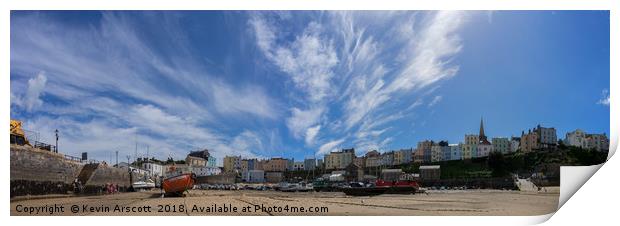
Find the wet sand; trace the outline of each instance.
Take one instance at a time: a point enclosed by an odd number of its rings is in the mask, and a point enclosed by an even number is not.
[[[544,192],[531,192],[488,190],[442,191],[430,191],[425,194],[405,195],[384,195],[369,197],[351,197],[339,192],[305,192],[289,193],[273,191],[254,191],[250,190],[238,191],[193,190],[185,197],[161,197],[158,191],[152,191],[96,196],[66,197],[55,197],[40,199],[14,199],[11,203],[11,215],[40,215],[44,216],[69,215],[121,216],[134,215],[144,216],[153,215],[274,215],[307,215],[311,216],[334,215],[405,215],[518,215],[542,215],[555,211],[558,205],[559,189],[549,189]]]

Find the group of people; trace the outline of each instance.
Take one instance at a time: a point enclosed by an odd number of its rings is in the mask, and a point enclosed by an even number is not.
[[[100,187],[99,188],[99,193],[108,194],[115,194],[120,192],[118,184],[108,183],[107,182],[104,186]],[[73,183],[74,191],[74,193],[79,194],[84,192],[85,188],[81,181],[80,180],[76,178]]]
[[[119,189],[118,184],[106,183],[105,188],[105,194],[114,194],[119,193]]]

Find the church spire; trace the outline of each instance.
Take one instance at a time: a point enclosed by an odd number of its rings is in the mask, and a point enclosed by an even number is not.
[[[485,137],[483,123],[483,119],[481,116],[480,127],[479,136],[481,137]]]
[[[484,132],[483,118],[481,117],[480,125],[479,138],[479,142],[482,144],[490,144],[490,142],[488,141],[486,136]]]

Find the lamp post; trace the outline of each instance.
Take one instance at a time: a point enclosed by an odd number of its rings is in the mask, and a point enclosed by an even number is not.
[[[59,137],[58,134],[59,132],[56,128],[55,132],[56,144],[56,151],[55,149],[56,153],[58,153],[58,141]]]

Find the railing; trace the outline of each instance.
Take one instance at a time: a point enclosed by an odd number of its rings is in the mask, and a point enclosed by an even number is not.
[[[64,158],[67,160],[76,161],[81,162],[81,158],[73,156],[67,155],[65,153]]]
[[[57,147],[53,145],[48,144],[36,141],[34,141],[34,147],[42,150],[46,150],[51,152],[58,153]]]
[[[102,162],[94,159],[86,160],[82,160],[82,158],[69,155],[64,154],[64,159],[77,162],[83,163],[94,164],[98,164]]]

